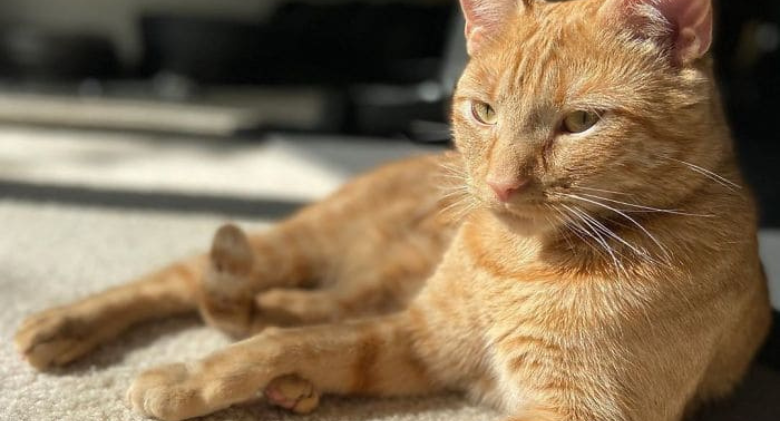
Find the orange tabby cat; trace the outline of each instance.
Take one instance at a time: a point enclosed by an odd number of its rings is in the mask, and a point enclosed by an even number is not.
[[[315,408],[320,394],[408,395],[455,389],[503,410],[515,421],[678,421],[701,402],[728,394],[745,372],[769,327],[769,302],[758,254],[754,202],[741,183],[708,58],[712,29],[711,0],[576,0],[570,1],[462,0],[471,60],[456,90],[452,121],[458,152],[396,163],[358,179],[328,199],[305,210],[271,230],[248,238],[233,225],[218,231],[210,254],[177,264],[144,279],[29,318],[17,333],[16,344],[29,362],[40,369],[69,362],[136,322],[199,309],[208,322],[239,336],[260,332],[198,362],[165,366],[141,374],[127,393],[132,406],[140,413],[170,421],[207,414],[256,397],[262,390],[270,401],[301,413]],[[453,188],[443,199],[438,191],[445,184]],[[315,325],[278,329],[267,325]]]

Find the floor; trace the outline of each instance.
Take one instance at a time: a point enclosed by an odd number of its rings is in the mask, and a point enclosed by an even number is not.
[[[436,150],[403,142],[271,135],[257,142],[250,139],[232,142],[214,138],[189,139],[173,137],[0,126],[0,220],[3,224],[0,251],[0,335],[8,339],[25,314],[80,297],[123,281],[170,260],[202,249],[219,223],[231,219],[250,229],[260,229],[293,209],[326,195],[354,174],[386,160]],[[185,318],[139,327],[72,367],[48,374],[35,373],[20,361],[7,340],[0,350],[0,420],[83,420],[87,419],[140,420],[122,404],[123,393],[135,373],[154,364],[196,358],[228,343],[220,334],[201,326],[195,318]],[[467,405],[458,397],[442,396],[422,399],[374,401],[328,399],[311,420],[494,420],[498,415],[487,409]],[[775,421],[780,418],[780,372],[760,364],[735,398],[702,414],[702,421]],[[761,236],[764,259],[774,283],[776,301],[780,296],[780,231],[763,230]],[[261,419],[299,419],[259,404],[229,410],[209,418],[213,421]]]

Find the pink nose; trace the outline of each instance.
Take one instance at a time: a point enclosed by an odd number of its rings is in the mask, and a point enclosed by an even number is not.
[[[487,183],[492,189],[495,193],[498,199],[503,202],[507,202],[511,196],[522,189],[526,185],[528,181],[525,179],[518,179],[506,181],[487,181]]]

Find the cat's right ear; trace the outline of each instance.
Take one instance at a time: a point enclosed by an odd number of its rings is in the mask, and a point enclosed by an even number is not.
[[[467,42],[467,48],[469,56],[474,56],[484,42],[494,36],[500,31],[502,26],[506,19],[518,10],[520,0],[460,0],[461,5],[466,22],[465,31]]]

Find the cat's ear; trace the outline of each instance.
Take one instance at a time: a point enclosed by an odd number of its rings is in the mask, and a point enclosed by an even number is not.
[[[664,37],[672,48],[672,58],[675,63],[682,64],[688,63],[705,55],[711,46],[712,41],[713,19],[712,0],[607,0],[601,9],[601,13],[621,20],[622,24],[629,26],[639,34],[651,38]]]
[[[492,37],[501,30],[502,25],[512,14],[517,12],[519,6],[520,0],[460,0],[461,5],[466,22],[465,31],[467,42],[467,48],[469,55],[473,56],[484,42]]]

